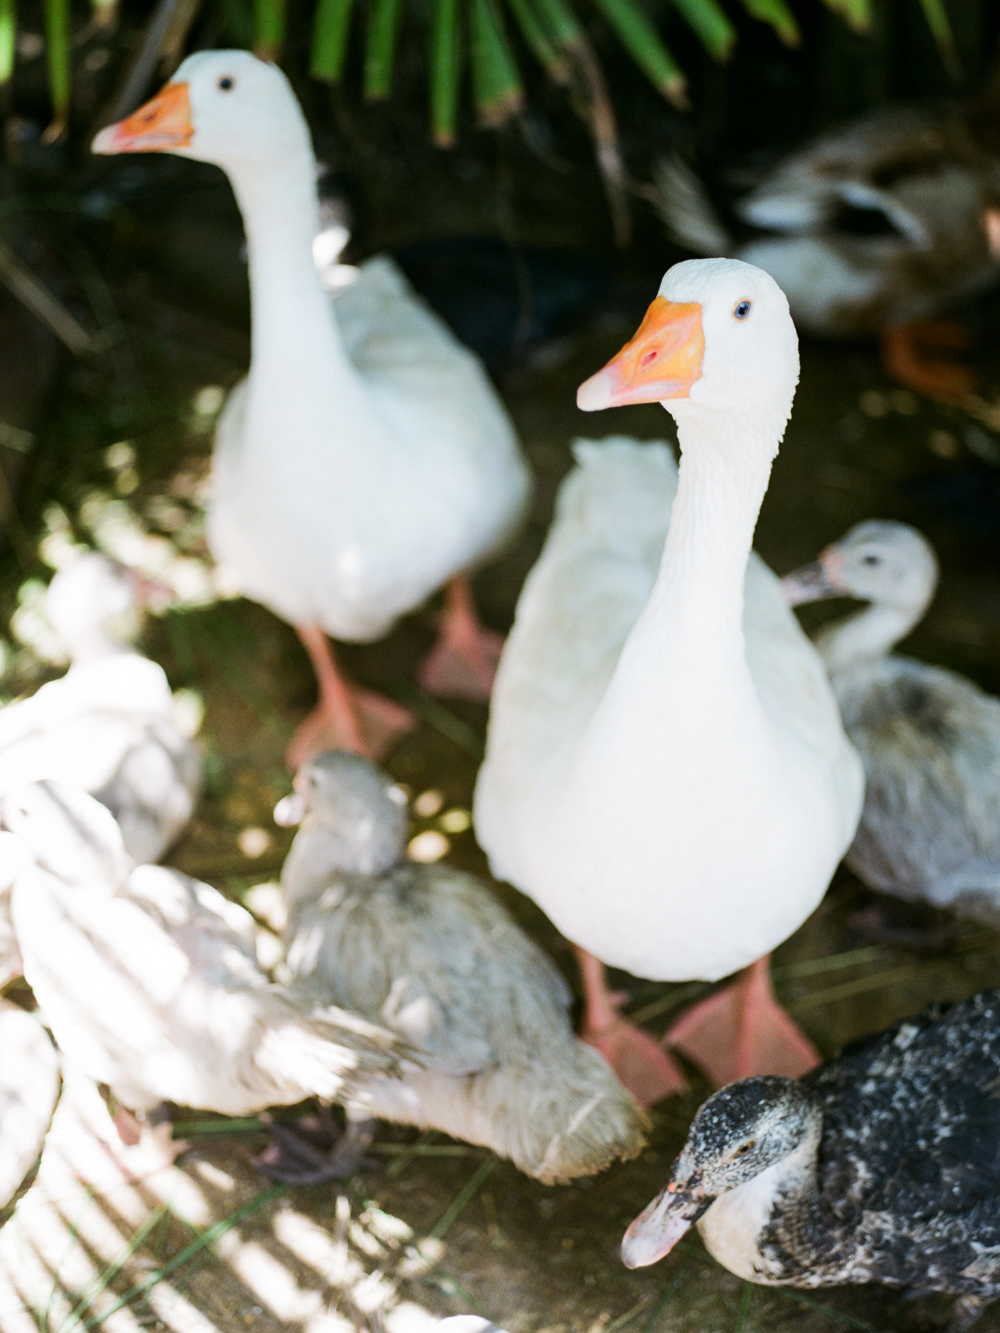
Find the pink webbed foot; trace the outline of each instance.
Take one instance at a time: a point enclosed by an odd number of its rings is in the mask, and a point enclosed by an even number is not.
[[[779,1075],[797,1078],[822,1062],[818,1051],[775,999],[769,978],[768,958],[764,957],[739,974],[734,982],[689,1009],[667,1033],[664,1041],[696,1064],[716,1086],[754,1075]]]
[[[313,755],[335,748],[350,750],[376,761],[389,752],[397,740],[416,725],[416,717],[404,706],[348,680],[339,669],[330,643],[322,629],[314,625],[296,626],[297,632],[309,655],[315,671],[319,688],[319,702],[298,727],[286,751],[286,763],[294,772]]]
[[[667,1096],[686,1091],[687,1084],[681,1069],[659,1042],[642,1029],[622,1018],[618,1011],[623,997],[612,993],[607,987],[604,966],[596,957],[573,945],[585,994],[584,1017],[578,1037],[601,1053],[623,1085],[643,1107],[650,1107]]]
[[[437,641],[419,668],[418,681],[422,689],[432,695],[481,702],[488,700],[504,642],[503,636],[484,627],[478,618],[467,578],[459,577],[450,582],[446,591],[446,601]]]
[[[331,749],[346,749],[363,755],[375,762],[389,753],[397,741],[416,726],[416,719],[413,713],[402,705],[375,692],[350,683],[347,687],[349,694],[349,708],[331,707],[322,699],[299,725],[286,751],[286,763],[293,772],[312,756]]]

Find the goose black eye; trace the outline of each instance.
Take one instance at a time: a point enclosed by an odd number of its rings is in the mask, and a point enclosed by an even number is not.
[[[748,300],[741,300],[734,308],[732,313],[734,318],[741,321],[747,319],[752,309],[752,303]]]
[[[877,555],[871,554],[863,556],[863,564],[870,566],[876,566],[880,564],[880,559]]]
[[[230,76],[223,76],[218,80],[217,87],[222,91],[227,92],[233,89],[235,85],[235,80]]]
[[[752,1150],[755,1145],[754,1141],[750,1140],[740,1145],[736,1150],[735,1156],[743,1156]]]

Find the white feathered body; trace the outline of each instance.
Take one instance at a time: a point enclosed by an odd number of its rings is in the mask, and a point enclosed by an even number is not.
[[[166,675],[158,664],[133,651],[123,651],[72,665],[63,677],[42,686],[32,697],[10,704],[0,712],[0,795],[46,777],[85,790],[105,804],[117,818],[129,854],[140,863],[158,860],[179,834],[191,815],[201,786],[200,755],[197,747],[174,722],[174,703]]]
[[[417,297],[391,259],[377,257],[362,266],[357,279],[317,309],[313,292],[302,304],[304,328],[298,326],[294,299],[268,302],[268,274],[255,275],[255,346],[250,376],[231,395],[217,433],[209,537],[215,557],[235,573],[243,591],[293,623],[317,623],[337,639],[373,641],[455,574],[480,564],[505,545],[523,515],[530,482],[511,423],[480,363]]]
[[[793,932],[817,905],[856,827],[864,787],[860,766],[843,733],[822,661],[793,618],[775,577],[753,553],[746,568],[742,629],[721,653],[704,650],[715,607],[685,605],[668,634],[657,578],[677,486],[677,468],[667,446],[616,438],[575,446],[578,466],[563,484],[548,541],[522,592],[493,691],[487,753],[475,793],[476,829],[494,872],[534,898],[566,936],[611,964],[655,980],[718,979],[764,955]]]
[[[107,1084],[121,1104],[138,1111],[150,1110],[164,1100],[231,1115],[247,1115],[271,1105],[293,1104],[312,1094],[338,1100],[371,1073],[392,1075],[399,1062],[392,1036],[359,1018],[332,1010],[322,1014],[266,980],[254,956],[252,918],[208,886],[164,867],[137,867],[116,894],[103,885],[70,884],[34,865],[21,874],[13,889],[12,916],[29,984],[64,1055],[97,1082]]]

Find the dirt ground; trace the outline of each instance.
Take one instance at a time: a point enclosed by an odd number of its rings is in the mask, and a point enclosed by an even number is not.
[[[336,1189],[270,1187],[249,1160],[264,1142],[258,1133],[205,1133],[204,1117],[177,1112],[192,1149],[167,1169],[123,1166],[103,1104],[86,1081],[69,1073],[37,1177],[0,1234],[0,1325],[5,1333],[151,1329],[190,1333],[336,1333],[348,1329],[419,1333],[441,1315],[472,1310],[517,1333],[817,1333],[830,1328],[922,1330],[939,1326],[947,1303],[928,1298],[903,1307],[895,1294],[869,1289],[804,1294],[750,1287],[716,1266],[693,1235],[657,1267],[629,1273],[617,1259],[622,1230],[659,1188],[707,1087],[695,1077],[690,1094],[656,1107],[651,1145],[639,1160],[562,1189],[540,1186],[480,1149],[384,1126],[375,1147],[379,1167]],[[282,749],[312,700],[311,671],[292,631],[261,608],[238,599],[211,599],[199,515],[213,411],[246,362],[247,340],[232,325],[167,301],[155,286],[138,279],[114,292],[132,362],[117,370],[169,404],[144,420],[123,418],[87,367],[68,367],[59,382],[60,407],[44,431],[24,490],[2,594],[29,640],[43,571],[32,555],[39,537],[52,560],[68,540],[96,541],[166,572],[188,595],[147,625],[145,647],[204,707],[206,798],[168,861],[242,901],[277,875],[291,835],[271,823],[273,804],[291,788]],[[799,397],[760,520],[757,547],[777,571],[790,570],[862,517],[899,517],[918,523],[938,546],[944,572],[940,594],[907,649],[966,671],[988,688],[1000,688],[1000,440],[964,414],[927,405],[883,380],[873,348],[805,345]],[[825,1054],[922,1007],[1000,984],[1000,936],[971,925],[943,928],[934,949],[875,944],[849,924],[872,895],[842,870],[816,914],[774,955],[775,981],[781,997]],[[634,312],[619,310],[504,374],[501,386],[539,481],[531,519],[517,547],[477,580],[486,619],[508,627],[520,584],[540,545],[573,437],[628,431],[647,438],[670,434],[670,420],[657,406],[586,419],[573,407],[573,389],[629,335]],[[435,607],[431,605],[378,645],[343,650],[352,673],[414,706],[422,721],[386,764],[420,802],[413,833],[433,833],[452,863],[489,877],[467,819],[486,717],[483,707],[433,703],[414,692],[414,666],[432,638]],[[654,1033],[699,990],[620,977],[635,1011]],[[492,886],[574,980],[566,946],[536,908],[506,885]],[[53,671],[11,638],[3,687],[9,697]],[[1000,1309],[981,1320],[982,1333],[1000,1330]]]

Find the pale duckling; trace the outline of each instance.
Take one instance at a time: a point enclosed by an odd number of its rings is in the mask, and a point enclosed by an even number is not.
[[[290,1105],[314,1095],[327,1100],[349,1101],[372,1077],[391,1081],[398,1073],[405,1044],[382,1027],[269,982],[256,961],[253,918],[210,887],[167,867],[134,865],[124,849],[119,828],[105,807],[80,790],[42,781],[9,794],[0,801],[0,820],[26,843],[36,860],[19,873],[12,891],[12,917],[26,977],[64,1057],[100,1085],[106,1085],[119,1108],[115,1122],[125,1142],[137,1143],[143,1122],[165,1101],[242,1117],[275,1105]]]
[[[923,617],[938,585],[938,562],[928,541],[912,527],[897,522],[867,520],[825,549],[818,561],[787,576],[782,584],[792,605],[846,596],[870,602],[869,607],[823,628],[815,641],[828,667],[845,726],[866,768],[866,796],[861,822],[845,860],[871,888],[960,912],[994,926],[1000,924],[1000,702],[958,673],[890,652]]]
[[[694,1223],[712,1257],[738,1276],[755,1283],[809,1288],[868,1283],[958,1296],[946,1333],[964,1333],[1000,1294],[1000,1033],[1000,992],[993,990],[950,1008],[935,1006],[877,1036],[858,1042],[804,1078],[754,1077],[728,1085],[706,1101],[695,1118],[666,1187],[628,1228],[622,1246],[623,1261],[631,1268],[652,1264],[667,1253]]]
[[[59,1094],[60,1078],[57,1053],[49,1037],[36,1016],[0,998],[0,1220],[4,1220],[3,1209],[15,1196],[40,1155]]]
[[[120,825],[127,853],[140,864],[159,860],[191,818],[202,783],[199,748],[178,725],[174,700],[164,670],[132,647],[141,593],[137,574],[100,553],[87,551],[54,575],[45,602],[47,618],[72,660],[67,674],[0,711],[0,794],[46,777],[87,790],[111,810]]]
[[[486,699],[502,641],[478,623],[466,574],[501,550],[521,522],[531,484],[512,424],[478,360],[420,300],[391,260],[377,256],[330,300],[313,263],[313,244],[318,226],[315,160],[307,124],[284,73],[244,51],[202,51],[187,58],[161,93],[127,119],[100,132],[92,148],[99,153],[164,151],[215,164],[228,174],[246,225],[252,302],[252,358],[248,377],[231,395],[217,429],[208,534],[214,555],[236,575],[242,590],[294,625],[314,664],[321,700],[288,747],[291,767],[333,744],[375,755],[416,720],[397,704],[348,683],[337,667],[326,635],[352,642],[374,642],[442,585],[448,588],[439,642],[420,673],[424,689]]]
[[[644,1144],[645,1116],[597,1053],[574,1038],[567,1014],[571,996],[561,974],[477,879],[447,866],[406,861],[406,797],[391,779],[357,755],[333,751],[309,761],[296,778],[297,792],[275,811],[281,822],[303,819],[281,874],[287,906],[287,960],[292,976],[321,1000],[345,1006],[398,1033],[418,1051],[423,1067],[366,1102],[373,1116],[434,1129],[489,1148],[544,1183],[562,1182],[600,1171],[618,1158],[634,1157]]]

